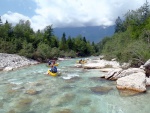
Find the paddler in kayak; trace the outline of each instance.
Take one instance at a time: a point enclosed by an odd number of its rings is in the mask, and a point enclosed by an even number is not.
[[[53,73],[57,73],[57,67],[53,65],[52,64],[50,71]]]

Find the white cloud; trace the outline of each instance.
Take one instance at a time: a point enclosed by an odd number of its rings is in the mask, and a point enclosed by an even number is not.
[[[15,11],[15,13],[10,11],[9,10],[6,14],[2,15],[3,24],[4,22],[5,24],[6,20],[10,23],[16,24],[20,21],[18,20],[30,20],[30,18],[26,16],[25,16],[22,14],[16,13]]]
[[[34,16],[32,20],[37,20],[35,21],[37,22],[33,21],[36,25],[39,21],[39,25],[43,26],[44,27],[45,25],[49,25],[53,24],[53,27],[58,27],[77,26],[92,26],[96,25],[100,26],[108,26],[113,25],[115,20],[118,16],[122,16],[130,9],[136,9],[140,7],[146,1],[144,0],[119,0],[74,0],[45,0],[44,2],[41,0],[34,0],[36,3],[38,7],[37,6],[36,13],[40,16]]]
[[[119,16],[121,16],[121,17],[130,9],[136,9],[143,5],[144,2],[145,4],[145,0],[97,0],[43,0],[32,0],[37,4],[37,8],[35,10],[36,15],[32,15],[34,16],[30,18],[17,13],[8,13],[4,15],[3,14],[3,18],[7,18],[11,17],[10,19],[11,21],[9,22],[13,22],[17,23],[20,18],[30,20],[32,24],[31,25],[34,29],[34,30],[46,28],[44,27],[48,25],[53,25],[53,27],[57,27],[78,26],[96,26],[94,25],[101,26],[109,26],[114,24],[115,19]]]

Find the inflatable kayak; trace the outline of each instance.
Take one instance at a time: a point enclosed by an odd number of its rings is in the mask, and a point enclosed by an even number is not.
[[[57,76],[59,74],[57,73],[53,73],[49,70],[48,69],[48,74],[51,76]]]
[[[81,61],[77,61],[77,63],[82,64],[84,64],[88,62],[85,60]]]

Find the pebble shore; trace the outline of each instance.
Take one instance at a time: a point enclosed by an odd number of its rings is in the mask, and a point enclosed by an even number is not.
[[[30,65],[34,65],[40,63],[34,60],[25,58],[24,56],[20,56],[16,54],[10,54],[4,53],[0,53],[0,71],[8,71],[16,69],[22,67]]]

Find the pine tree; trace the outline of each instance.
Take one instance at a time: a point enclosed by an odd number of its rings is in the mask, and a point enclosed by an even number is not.
[[[119,16],[118,17],[115,22],[116,23],[115,32],[115,33],[120,32],[122,32],[124,30],[123,23],[123,22]]]
[[[0,18],[0,26],[3,24],[1,19],[1,15]]]
[[[143,14],[142,21],[145,21],[147,18],[149,14],[149,2],[148,4],[147,0],[146,1],[142,7],[143,12],[141,13]]]

